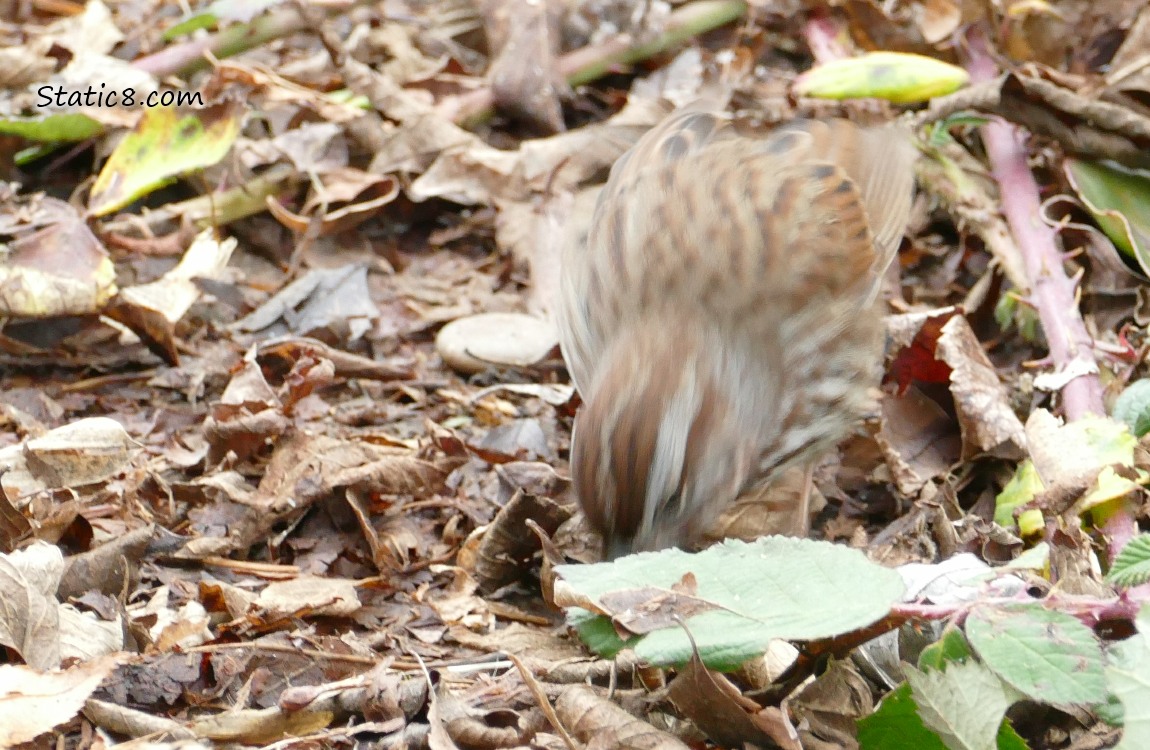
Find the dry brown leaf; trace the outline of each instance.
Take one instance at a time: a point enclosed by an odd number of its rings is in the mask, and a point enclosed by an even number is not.
[[[207,460],[212,465],[218,464],[230,453],[242,461],[259,451],[287,431],[289,423],[277,394],[266,381],[260,366],[249,357],[230,380],[219,401],[212,405],[211,412],[203,425],[203,434],[209,445]]]
[[[111,539],[91,550],[72,555],[64,561],[64,569],[56,593],[62,600],[83,595],[90,591],[99,591],[110,596],[124,595],[136,588],[139,577],[140,561],[155,532],[155,526],[148,525],[131,531],[127,534]]]
[[[28,741],[72,719],[84,705],[85,701],[127,656],[122,654],[91,660],[63,671],[45,672],[21,665],[0,665],[0,746],[11,747]]]
[[[768,485],[740,496],[706,532],[705,540],[716,541],[727,538],[736,538],[750,541],[768,535],[806,536],[809,529],[809,518],[802,518],[804,507],[815,515],[826,506],[826,500],[820,491],[812,485],[809,489],[809,505],[803,506],[801,495],[804,491],[805,471],[803,467],[792,467]]]
[[[541,132],[557,132],[564,128],[560,99],[567,87],[556,61],[559,44],[558,26],[560,6],[554,3],[522,3],[517,0],[484,0],[479,3],[492,53],[488,77],[496,106],[507,113],[520,118]],[[531,60],[532,64],[524,65],[524,60]]]
[[[517,491],[508,502],[504,504],[484,532],[470,565],[464,565],[473,572],[483,591],[491,592],[522,577],[525,564],[541,547],[536,535],[526,533],[526,521],[531,520],[547,534],[553,534],[562,522],[572,515],[571,507],[548,498]]]
[[[480,629],[492,626],[493,621],[487,609],[486,601],[474,593],[478,590],[478,585],[468,572],[458,567],[442,565],[431,566],[432,573],[446,574],[448,581],[447,586],[439,586],[434,589],[423,599],[435,612],[443,623],[449,626],[460,624],[470,628]]]
[[[667,697],[684,717],[691,720],[714,742],[722,747],[743,747],[748,744],[759,747],[771,747],[776,745],[787,750],[802,750],[794,729],[789,727],[780,732],[781,727],[760,717],[761,707],[754,701],[742,695],[738,688],[723,675],[706,668],[695,653],[684,669],[679,672],[668,687]]]
[[[957,426],[945,410],[916,387],[911,386],[902,396],[886,396],[882,402],[882,420],[877,440],[882,449],[892,476],[901,494],[913,498],[927,482],[946,473],[959,458],[962,445]]]
[[[186,724],[194,736],[220,742],[234,742],[244,744],[266,744],[288,737],[298,737],[318,731],[328,726],[334,717],[334,713],[330,711],[315,711],[306,709],[295,712],[286,712],[277,707],[258,710],[245,710],[231,711],[197,718]]]
[[[106,312],[108,317],[121,323],[138,336],[158,356],[173,365],[179,362],[175,340],[174,326],[183,318],[191,306],[203,295],[197,280],[219,278],[224,272],[237,244],[236,238],[217,239],[214,229],[207,229],[197,235],[177,266],[154,282],[122,288],[113,305]]]
[[[260,594],[255,603],[262,609],[263,616],[272,619],[302,616],[316,616],[347,617],[356,612],[361,606],[354,581],[328,577],[302,576],[297,579],[271,583]]]
[[[28,548],[0,557],[0,644],[10,648],[22,657],[27,664],[35,668],[46,669],[58,666],[60,662],[60,606],[55,597],[57,586],[63,570],[63,558],[58,547],[37,541]]]
[[[935,122],[956,111],[971,110],[1000,116],[1037,134],[1055,140],[1069,153],[1091,159],[1111,159],[1137,169],[1150,167],[1150,116],[1125,105],[1102,100],[1098,96],[1079,93],[1085,82],[1080,78],[1058,83],[1033,74],[1012,72],[993,80],[936,100],[917,118],[923,122]]]
[[[633,635],[644,635],[657,630],[672,627],[680,620],[686,621],[699,614],[719,608],[716,603],[697,597],[697,583],[693,574],[688,573],[668,590],[654,587],[642,587],[611,592],[599,596],[599,601],[605,613],[611,616],[612,623],[621,638],[628,638]]]
[[[46,198],[34,201],[35,217],[43,227],[27,232],[37,224],[17,223],[26,216],[20,215],[0,231],[0,235],[25,230],[8,244],[0,243],[5,259],[0,266],[0,314],[9,317],[43,318],[66,315],[88,315],[100,312],[116,293],[115,272],[106,250],[75,209],[62,201]]]
[[[951,367],[950,386],[964,440],[963,458],[968,458],[977,453],[989,453],[1007,458],[1020,458],[1026,448],[1026,437],[1022,423],[1011,408],[1007,391],[981,345],[964,317],[955,316],[943,325],[938,342],[937,357]]]
[[[428,720],[431,725],[431,750],[450,750],[454,748],[472,750],[515,747],[530,742],[533,733],[525,725],[520,715],[511,711],[495,711],[483,712],[469,707],[449,690],[445,683],[441,682],[435,691],[428,713]]]
[[[893,360],[889,368],[891,378],[904,390],[913,382],[948,384],[963,437],[963,459],[985,452],[1007,458],[1019,458],[1025,448],[1026,440],[1022,424],[1011,408],[1007,390],[965,318],[953,307],[933,311],[888,317],[887,330],[892,342],[889,350]]]
[[[635,717],[620,707],[603,697],[593,688],[585,686],[573,686],[563,691],[555,705],[556,713],[571,735],[595,750],[626,750],[630,748],[642,748],[646,750],[685,750],[689,746],[672,735],[657,729],[650,724]]]
[[[338,268],[326,269],[314,269],[279,291],[258,308],[234,324],[237,330],[245,332],[260,332],[263,339],[290,333],[300,336],[316,335],[326,340],[353,341],[360,339],[370,330],[379,313],[369,294],[366,268],[358,264],[350,264]]]
[[[21,445],[0,449],[0,465],[9,467],[2,480],[7,490],[18,497],[31,495],[52,488],[69,488],[95,484],[108,479],[126,468],[137,446],[119,422],[105,417],[93,417],[77,421],[52,430],[39,437],[28,440]]]
[[[871,687],[848,660],[840,661],[835,660],[826,671],[786,702],[795,718],[804,750],[825,750],[857,748],[856,720],[871,715],[874,709]]]

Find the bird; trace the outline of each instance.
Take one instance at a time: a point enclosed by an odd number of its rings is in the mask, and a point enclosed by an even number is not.
[[[844,119],[795,120],[765,133],[746,133],[718,108],[700,102],[667,116],[614,163],[585,230],[570,230],[561,252],[556,320],[564,361],[583,402],[574,422],[570,459],[573,489],[587,521],[603,537],[605,558],[697,543],[709,524],[740,495],[763,487],[787,467],[810,463],[839,442],[868,411],[881,374],[883,351],[882,279],[898,250],[910,214],[917,152],[907,131],[895,124],[864,128]]]

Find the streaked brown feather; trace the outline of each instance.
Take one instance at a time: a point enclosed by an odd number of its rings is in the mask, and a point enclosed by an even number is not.
[[[846,121],[795,122],[761,139],[737,135],[725,116],[696,108],[670,115],[616,163],[600,195],[585,242],[571,242],[565,250],[560,315],[561,338],[571,373],[585,400],[572,457],[576,490],[593,526],[640,549],[681,543],[702,533],[702,525],[740,491],[764,481],[781,468],[838,440],[864,408],[867,388],[875,382],[881,351],[881,317],[875,303],[881,275],[896,253],[910,207],[914,151],[905,134],[895,128],[861,129]],[[659,504],[680,489],[685,499],[682,513],[657,513]]]

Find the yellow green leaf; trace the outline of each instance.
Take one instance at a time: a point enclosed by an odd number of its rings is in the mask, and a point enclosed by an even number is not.
[[[858,57],[837,60],[817,66],[796,79],[793,89],[797,95],[831,99],[866,98],[880,98],[899,104],[923,102],[935,97],[952,93],[965,85],[969,80],[969,75],[964,69],[927,56],[892,52],[871,52]]]
[[[89,202],[90,214],[101,216],[120,209],[137,199],[171,182],[181,175],[216,164],[227,154],[239,132],[243,109],[239,102],[226,102],[197,110],[181,110],[171,107],[158,107],[145,110],[137,125],[118,145],[95,181]]]
[[[995,522],[1008,529],[1015,525],[1014,513],[1015,509],[1029,502],[1045,488],[1032,461],[1026,460],[1020,464],[1015,474],[996,498]],[[1043,528],[1042,512],[1034,508],[1023,512],[1019,515],[1018,522],[1020,534],[1025,537],[1035,534]]]

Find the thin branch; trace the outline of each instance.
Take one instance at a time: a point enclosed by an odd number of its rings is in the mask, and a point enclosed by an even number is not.
[[[700,0],[681,7],[671,14],[662,34],[648,43],[638,45],[629,34],[621,34],[602,44],[578,49],[558,58],[559,71],[570,85],[575,86],[598,79],[618,66],[634,64],[679,45],[686,40],[729,23],[743,16],[747,9],[747,3],[742,0]],[[466,126],[473,125],[490,117],[493,106],[493,95],[490,87],[485,87],[457,97],[447,98],[438,103],[436,109],[441,116]]]

